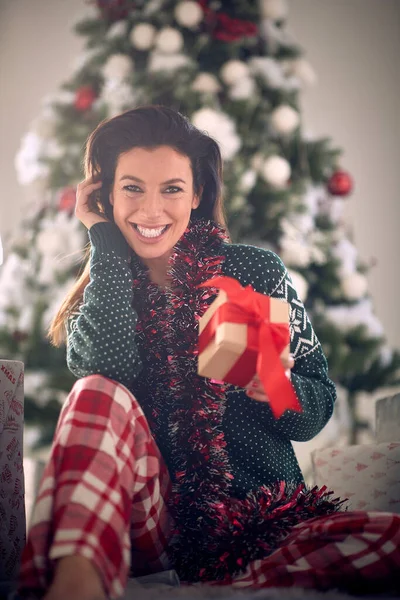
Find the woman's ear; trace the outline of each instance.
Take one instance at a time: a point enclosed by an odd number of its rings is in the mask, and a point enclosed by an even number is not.
[[[198,208],[200,204],[203,191],[203,186],[201,186],[199,190],[198,194],[197,194],[193,196],[192,205],[192,209],[196,209]]]
[[[193,197],[192,206],[192,210],[198,208],[200,204],[200,200],[199,196],[195,196]]]
[[[109,201],[111,206],[114,206],[113,192],[110,192],[109,197]]]

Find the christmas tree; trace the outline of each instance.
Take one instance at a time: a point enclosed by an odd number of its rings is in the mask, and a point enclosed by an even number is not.
[[[331,375],[346,398],[352,417],[351,441],[356,441],[359,430],[369,426],[356,417],[356,394],[399,382],[400,355],[387,347],[381,325],[375,315],[366,279],[367,265],[361,261],[343,219],[344,198],[352,191],[352,177],[340,167],[340,153],[328,139],[311,139],[302,132],[299,97],[304,86],[312,82],[315,74],[286,27],[287,8],[284,0],[221,0],[93,0],[88,16],[76,24],[76,33],[86,38],[86,48],[72,76],[54,97],[44,102],[42,111],[24,138],[16,162],[20,183],[29,186],[32,194],[25,219],[11,243],[0,276],[0,354],[25,361],[25,391],[26,423],[39,425],[39,444],[50,443],[61,405],[74,381],[65,364],[65,350],[51,347],[46,336],[48,326],[79,271],[87,238],[86,230],[74,216],[75,186],[83,178],[82,163],[83,148],[88,135],[102,119],[142,104],[165,104],[187,115],[196,126],[212,135],[220,144],[225,163],[224,176],[228,224],[233,241],[249,243],[274,250],[283,259],[308,312],[328,358]]]

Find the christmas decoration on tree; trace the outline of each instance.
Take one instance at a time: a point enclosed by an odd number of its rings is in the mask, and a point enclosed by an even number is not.
[[[94,0],[88,4],[88,15],[75,26],[76,33],[86,38],[86,49],[77,61],[75,71],[58,93],[43,102],[42,111],[23,140],[15,162],[20,182],[33,193],[23,223],[6,250],[6,260],[0,271],[0,353],[25,361],[26,423],[40,426],[40,444],[51,441],[60,406],[74,381],[65,364],[65,350],[52,348],[46,338],[47,327],[79,271],[88,235],[74,215],[75,187],[82,178],[82,149],[89,134],[101,120],[141,104],[164,104],[180,111],[219,142],[225,163],[225,191],[229,228],[233,241],[254,244],[274,250],[282,258],[307,309],[328,358],[331,375],[346,396],[353,419],[350,438],[354,443],[360,430],[369,426],[357,417],[357,394],[399,382],[400,354],[388,348],[368,291],[367,265],[361,261],[342,214],[353,185],[351,175],[343,170],[339,152],[328,139],[313,139],[303,136],[299,100],[302,89],[316,81],[315,72],[286,28],[288,9],[286,0],[229,0]]]
[[[333,173],[329,179],[327,183],[327,188],[330,194],[334,196],[346,196],[351,192],[353,188],[353,184],[351,176],[346,172],[342,170],[338,170]]]

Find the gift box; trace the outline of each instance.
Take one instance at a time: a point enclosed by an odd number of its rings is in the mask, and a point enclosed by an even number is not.
[[[198,373],[203,376],[245,388],[257,373],[259,376],[275,416],[280,417],[287,407],[301,412],[301,407],[290,382],[285,374],[281,359],[289,357],[290,348],[289,325],[289,306],[287,302],[255,292],[250,286],[244,288],[234,279],[227,277],[219,277],[206,282],[202,287],[213,287],[219,289],[219,294],[199,321]]]
[[[19,361],[4,360],[0,359],[0,582],[12,582],[18,574],[20,557],[25,543],[25,518],[24,495],[23,459],[23,429],[24,407],[23,384],[23,363]]]

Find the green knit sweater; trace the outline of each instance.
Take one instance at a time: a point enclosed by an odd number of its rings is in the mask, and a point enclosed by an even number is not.
[[[241,389],[228,392],[226,408],[222,425],[233,476],[232,493],[239,496],[245,491],[282,480],[301,483],[303,478],[290,440],[307,441],[319,433],[331,416],[336,395],[334,385],[328,377],[326,359],[303,306],[296,293],[286,269],[279,257],[271,251],[241,244],[223,244],[224,261],[222,269],[224,275],[237,279],[243,286],[250,285],[257,291],[275,297],[284,299],[290,303],[290,347],[296,363],[292,371],[292,382],[303,409],[301,413],[288,410],[277,420],[273,417],[269,404],[250,399]],[[91,244],[90,283],[86,286],[83,302],[78,312],[71,317],[68,326],[67,365],[78,378],[98,373],[124,384],[129,389],[134,389],[134,381],[141,371],[140,349],[135,342],[137,315],[133,305],[133,276],[130,264],[131,250],[116,225],[109,223],[100,223],[91,227],[89,234]],[[175,467],[170,462],[167,432],[166,428],[160,448],[171,473]]]

